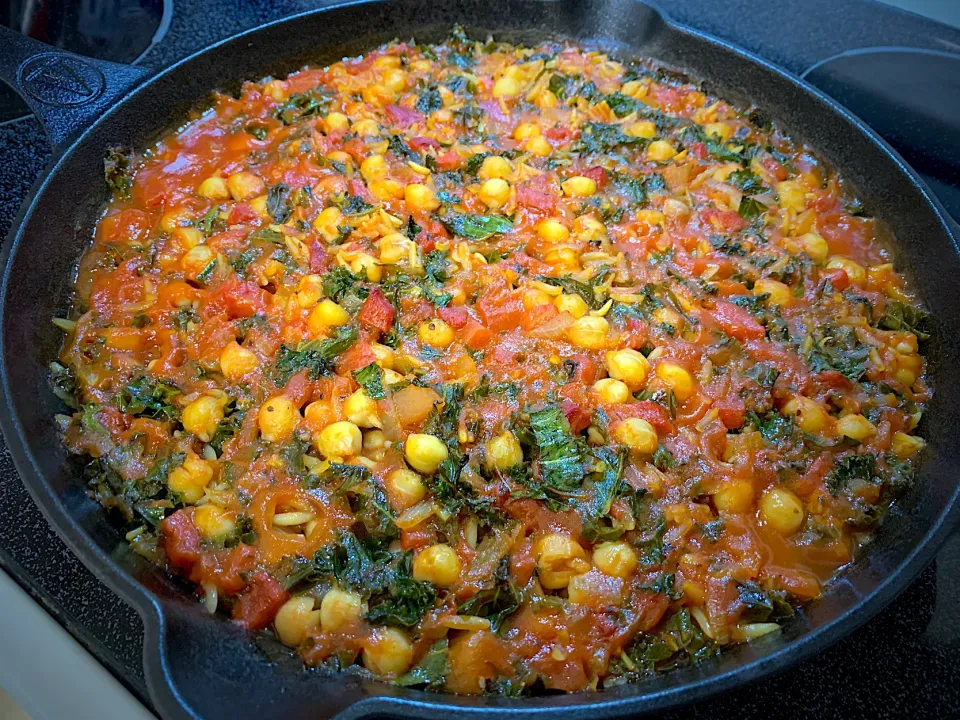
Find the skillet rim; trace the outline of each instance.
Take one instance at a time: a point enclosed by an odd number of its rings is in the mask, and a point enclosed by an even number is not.
[[[447,720],[450,712],[478,715],[539,715],[565,710],[586,718],[623,716],[629,713],[646,714],[696,702],[726,690],[740,688],[803,661],[845,637],[868,621],[909,585],[927,565],[960,519],[959,484],[934,522],[909,554],[871,590],[829,621],[776,650],[732,668],[681,685],[642,692],[632,697],[605,699],[603,692],[582,703],[565,704],[561,701],[586,694],[525,698],[514,704],[498,706],[461,706],[457,695],[405,690],[402,695],[369,696],[353,703],[339,714],[342,719],[382,714]],[[74,520],[34,462],[20,418],[14,414],[6,362],[4,334],[0,328],[0,426],[20,478],[50,524],[86,568],[136,610],[144,623],[144,672],[151,699],[166,716],[198,717],[178,690],[169,672],[165,612],[158,598],[124,571]],[[0,281],[0,319],[4,315],[13,261],[39,200],[69,156],[120,109],[138,100],[139,93],[226,45],[243,43],[263,32],[335,9],[394,2],[390,0],[347,0],[264,23],[204,47],[142,81],[112,102],[108,110],[71,140],[46,167],[19,210],[0,253],[3,271]],[[888,161],[908,179],[960,256],[960,229],[919,176],[887,142],[849,110],[805,80],[748,50],[672,19],[668,12],[646,0],[633,0],[651,11],[670,31],[704,42],[748,61],[788,83],[827,111],[839,116],[881,151]],[[537,0],[551,5],[557,0]]]

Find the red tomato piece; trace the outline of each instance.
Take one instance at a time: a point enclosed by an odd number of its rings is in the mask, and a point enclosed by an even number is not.
[[[310,256],[310,269],[311,273],[316,274],[321,273],[329,267],[330,258],[322,244],[318,240],[314,240],[309,244]]]
[[[842,269],[837,268],[823,271],[824,278],[830,282],[835,291],[842,291],[850,285],[849,278],[845,271]]]
[[[661,436],[673,432],[673,424],[666,408],[658,403],[650,401],[637,401],[609,407],[608,412],[614,420],[622,420],[633,417],[643,419],[650,423]]]
[[[422,136],[415,136],[408,141],[411,148],[418,151],[422,151],[428,148],[437,148],[441,147],[440,143],[433,138]]]
[[[274,618],[278,610],[289,597],[288,593],[284,590],[280,582],[265,572],[259,572],[253,576],[251,584],[245,592],[241,594],[233,609],[233,618],[250,630],[262,629]]]
[[[570,139],[572,133],[570,129],[565,127],[557,126],[545,130],[543,134],[550,140],[556,143],[563,143]]]
[[[452,306],[440,308],[437,312],[440,318],[445,322],[454,328],[459,329],[463,328],[470,318],[468,310],[462,306]]]
[[[382,332],[388,332],[392,326],[396,313],[395,309],[381,289],[375,287],[370,292],[358,314],[358,322],[365,327]]]
[[[384,109],[397,126],[405,128],[416,123],[424,121],[424,116],[415,110],[394,104],[389,104]]]
[[[742,341],[765,338],[765,331],[762,325],[746,310],[728,301],[722,300],[716,300],[714,309],[709,312],[714,320],[726,334]]]
[[[470,319],[462,329],[461,336],[464,343],[469,349],[478,350],[488,345],[492,338],[492,333],[482,324],[475,320]]]
[[[169,563],[175,567],[182,568],[190,568],[199,561],[201,554],[199,533],[194,523],[191,511],[183,510],[178,510],[163,520],[160,525],[160,532],[165,537],[164,547]]]
[[[596,183],[598,188],[602,189],[609,183],[609,177],[605,169],[599,166],[594,166],[580,173],[580,175],[593,179]]]
[[[337,362],[337,370],[342,373],[346,373],[361,369],[376,361],[376,357],[369,343],[360,341],[356,343],[352,346],[340,356]]]
[[[498,332],[513,329],[521,326],[525,312],[519,297],[513,293],[493,293],[481,297],[476,306],[484,323],[491,332]]]
[[[597,380],[598,370],[598,363],[591,356],[584,354],[578,354],[571,357],[574,362],[576,367],[574,374],[574,381],[579,384],[584,385],[591,385]]]
[[[437,157],[437,166],[444,170],[452,170],[457,169],[462,166],[463,160],[456,151],[451,150]]]
[[[707,146],[701,142],[694,142],[689,147],[690,153],[700,160],[705,160],[708,156]]]
[[[716,401],[712,406],[718,410],[719,418],[728,429],[736,429],[741,427],[745,420],[745,405],[741,399],[734,397],[727,397]]]
[[[584,430],[590,425],[591,417],[590,412],[571,400],[567,399],[563,399],[561,403],[561,408],[569,423],[573,433],[578,434]]]
[[[727,234],[739,231],[747,227],[748,223],[737,212],[731,211],[722,211],[715,208],[708,208],[701,212],[701,218],[706,222],[716,229]]]
[[[264,313],[269,304],[269,294],[252,281],[243,280],[233,277],[224,284],[220,291],[220,295],[223,300],[228,313],[231,319],[249,317]]]
[[[245,203],[238,203],[232,208],[228,218],[228,224],[231,225],[241,224],[250,222],[258,218],[257,214],[249,204]]]

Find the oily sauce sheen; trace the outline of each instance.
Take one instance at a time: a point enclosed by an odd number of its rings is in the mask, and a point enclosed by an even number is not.
[[[386,681],[453,692],[518,694],[608,687],[712,656],[725,646],[760,639],[811,599],[870,535],[894,496],[912,481],[914,457],[925,443],[913,431],[929,398],[919,346],[924,318],[876,237],[882,230],[845,191],[841,179],[754,110],[742,111],[645,61],[623,62],[566,42],[530,48],[470,41],[457,30],[442,46],[391,43],[363,57],[244,86],[238,98],[218,94],[211,108],[139,156],[110,153],[106,177],[116,192],[80,265],[73,316],[55,320],[67,337],[52,382],[73,413],[58,416],[68,450],[83,458],[91,492],[123,521],[136,551],[194,582],[203,604],[253,630],[267,628],[314,666],[363,668]]]

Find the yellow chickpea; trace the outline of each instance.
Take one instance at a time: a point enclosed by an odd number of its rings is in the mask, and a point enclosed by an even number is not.
[[[922,438],[897,431],[891,439],[891,449],[900,459],[906,459],[913,456],[925,447],[926,443]]]
[[[404,445],[404,451],[407,462],[416,470],[425,474],[433,474],[442,463],[447,459],[449,452],[445,444],[437,437],[427,434],[411,434],[407,439]]]
[[[804,396],[795,396],[784,405],[782,411],[786,415],[795,415],[799,426],[805,433],[820,434],[829,429],[832,419],[819,403]]]
[[[337,327],[345,325],[349,323],[350,317],[346,310],[331,299],[328,298],[321,301],[314,309],[311,313],[310,320],[311,321],[327,327]]]
[[[502,157],[496,156],[487,156],[483,161],[478,173],[479,178],[483,180],[498,179],[504,179],[510,176],[513,171],[513,169],[509,161]]]
[[[232,533],[236,526],[233,514],[214,504],[209,503],[196,508],[193,519],[195,525],[202,536],[209,539],[215,539],[224,537]]]
[[[570,236],[570,232],[560,219],[553,218],[549,218],[538,223],[536,227],[538,234],[544,241],[555,244],[566,242]]]
[[[376,121],[369,119],[361,119],[354,122],[351,127],[351,131],[356,135],[362,137],[372,137],[380,134],[380,129]]]
[[[656,429],[647,421],[641,418],[627,418],[618,424],[613,431],[613,439],[643,454],[653,454],[657,449],[659,441]]]
[[[420,502],[426,496],[426,489],[423,484],[421,476],[415,472],[406,468],[401,468],[392,471],[386,478],[385,483],[396,505],[398,510],[402,511]]]
[[[376,401],[368,396],[364,389],[360,388],[350,395],[344,403],[343,412],[346,419],[361,428],[381,428],[382,424],[379,415],[379,409]]]
[[[695,391],[695,382],[691,374],[685,369],[676,363],[668,362],[662,362],[657,365],[656,371],[657,377],[666,385],[673,390],[678,402],[683,403],[693,395]]]
[[[196,193],[202,197],[214,200],[220,201],[228,199],[230,195],[226,180],[219,176],[212,176],[202,181]]]
[[[356,624],[359,620],[363,611],[363,602],[361,596],[353,592],[347,591],[334,587],[326,593],[321,601],[319,613],[319,620],[321,628],[326,632],[335,632],[345,627]]]
[[[160,223],[160,229],[164,232],[169,233],[173,233],[180,228],[191,225],[192,219],[192,214],[188,208],[175,208],[164,213],[161,218]]]
[[[716,138],[723,142],[728,141],[732,136],[733,130],[732,126],[725,122],[712,122],[704,125],[704,131],[708,136]]]
[[[286,439],[295,429],[301,418],[299,410],[295,404],[285,396],[281,395],[268,399],[261,407],[258,414],[258,421],[262,438],[268,442],[280,442]]]
[[[374,343],[370,346],[376,359],[375,361],[378,366],[386,370],[390,370],[394,369],[396,356],[395,350],[385,345],[378,343]]]
[[[588,241],[599,241],[606,237],[606,227],[602,222],[592,215],[582,215],[575,220],[573,226],[573,232],[580,239]]]
[[[800,499],[789,489],[777,487],[770,489],[761,495],[758,503],[760,519],[781,534],[786,535],[792,534],[799,530],[803,524],[806,516],[806,512]]]
[[[611,378],[605,378],[595,382],[591,389],[600,396],[601,401],[606,404],[618,404],[627,402],[631,396],[630,388],[623,381]]]
[[[848,258],[840,256],[833,256],[826,264],[826,269],[839,269],[844,271],[852,284],[858,285],[862,285],[866,282],[867,276],[866,270],[863,266]]]
[[[407,81],[407,73],[397,68],[394,68],[385,70],[381,76],[381,81],[382,85],[395,95],[399,94],[406,89]]]
[[[418,328],[418,335],[422,343],[437,348],[444,348],[449,346],[453,342],[455,334],[453,328],[443,320],[436,318],[422,322]]]
[[[649,160],[656,162],[667,162],[677,154],[677,150],[668,142],[664,140],[655,140],[648,145],[646,155]]]
[[[493,98],[504,98],[515,97],[521,92],[522,88],[519,82],[511,77],[503,76],[495,81],[492,91]]]
[[[320,453],[327,458],[345,458],[358,455],[362,448],[362,433],[358,426],[348,421],[341,421],[330,424],[314,437],[314,443]]]
[[[491,178],[483,183],[479,191],[478,196],[483,203],[489,208],[493,209],[501,207],[506,204],[510,197],[510,184],[501,178]]]
[[[231,196],[236,201],[242,201],[260,194],[264,192],[265,188],[265,184],[263,180],[251,172],[243,171],[231,175],[226,181],[227,186]]]
[[[602,572],[613,577],[626,578],[630,577],[636,569],[638,564],[637,554],[629,544],[621,541],[615,542],[605,542],[598,545],[594,548],[592,559],[595,567]]]
[[[383,237],[379,242],[379,259],[380,263],[388,265],[394,265],[409,259],[411,250],[415,245],[405,235],[398,233],[392,233]]]
[[[170,471],[166,479],[168,488],[173,492],[179,494],[185,503],[191,504],[195,503],[203,497],[206,487],[213,478],[214,468],[212,463],[198,456],[191,451],[187,455],[182,465]]]
[[[605,359],[608,373],[610,377],[624,382],[631,391],[639,390],[645,385],[649,371],[649,362],[643,354],[633,349],[623,349],[606,353]]]
[[[523,305],[526,309],[530,309],[544,305],[548,305],[554,302],[553,297],[542,290],[535,288],[528,288],[524,290],[522,298]]]
[[[535,137],[539,137],[542,133],[540,127],[535,123],[522,123],[516,127],[513,133],[513,138],[520,141]]]
[[[632,124],[626,128],[625,132],[628,136],[644,138],[645,139],[653,139],[656,135],[657,131],[656,124],[651,121],[639,121]]]
[[[585,315],[575,321],[568,331],[568,339],[575,345],[582,348],[596,350],[603,349],[608,344],[609,322],[604,318],[591,315]]]
[[[310,630],[319,626],[321,621],[321,612],[314,609],[314,598],[306,595],[301,595],[292,598],[282,605],[274,619],[274,627],[281,642],[290,647],[297,648],[303,642]]]
[[[441,203],[432,189],[426,185],[422,184],[411,184],[406,186],[404,193],[405,202],[410,208],[427,212],[431,212],[439,208]]]
[[[554,304],[560,312],[565,312],[570,314],[576,319],[583,317],[588,312],[589,307],[584,299],[579,294],[571,294],[563,293],[555,297]]]
[[[523,453],[521,445],[514,434],[509,431],[504,431],[487,442],[486,453],[484,460],[487,467],[492,470],[505,471],[523,462]]]
[[[181,260],[181,266],[186,277],[195,280],[216,260],[216,255],[212,249],[206,245],[197,245],[186,252]]]
[[[328,134],[332,132],[346,132],[350,126],[350,122],[346,115],[338,112],[334,112],[329,114],[323,119],[322,124],[323,131]]]
[[[323,210],[312,223],[313,228],[319,233],[329,242],[336,240],[340,235],[339,225],[343,218],[342,213],[337,207],[330,207]]]
[[[366,158],[361,162],[360,170],[361,174],[367,182],[375,180],[382,180],[386,178],[389,170],[386,160],[383,155],[376,154]]]
[[[222,351],[219,358],[220,368],[225,377],[232,382],[238,382],[245,376],[255,370],[260,365],[259,360],[254,352],[241,346],[234,340],[229,342]]]
[[[310,308],[315,306],[321,299],[323,295],[322,283],[323,279],[320,275],[310,274],[301,278],[297,285],[297,303],[300,308]]]
[[[783,283],[773,279],[768,278],[764,278],[756,281],[753,291],[754,295],[770,294],[767,300],[768,304],[779,307],[787,307],[793,302],[793,295],[790,287]]]
[[[838,433],[842,436],[846,437],[859,441],[863,441],[876,434],[877,430],[874,424],[870,422],[867,418],[859,414],[851,414],[838,419],[837,424]]]
[[[736,514],[745,512],[753,506],[755,495],[754,486],[747,480],[732,480],[723,484],[713,496],[715,506],[720,513],[729,514]]]
[[[589,197],[595,194],[597,190],[597,184],[595,180],[591,178],[582,176],[574,176],[564,181],[561,185],[562,190],[567,197]]]
[[[461,562],[456,552],[447,544],[437,544],[426,548],[417,554],[413,562],[413,576],[416,580],[429,582],[440,587],[449,587],[455,584],[459,579],[461,571]]]
[[[779,198],[778,203],[781,208],[792,210],[796,212],[802,212],[806,206],[805,190],[802,184],[797,181],[790,180],[777,183],[776,190]]]
[[[364,275],[369,282],[378,283],[383,279],[383,272],[382,268],[376,259],[368,253],[362,253],[349,263],[351,271],[356,275]]]
[[[219,400],[207,394],[191,402],[183,411],[181,421],[185,429],[195,435],[204,442],[209,442],[216,431],[219,423],[224,418],[223,403]]]
[[[556,590],[566,588],[573,576],[587,572],[590,568],[585,549],[568,535],[559,533],[550,533],[539,537],[534,544],[533,553],[538,568],[540,582],[545,589]]]
[[[378,675],[397,675],[406,671],[412,665],[414,654],[414,648],[406,634],[396,628],[382,627],[373,630],[364,645],[362,652],[362,657],[365,668]]]
[[[548,140],[543,135],[530,138],[523,143],[523,148],[528,152],[539,157],[545,157],[551,154],[553,149]]]

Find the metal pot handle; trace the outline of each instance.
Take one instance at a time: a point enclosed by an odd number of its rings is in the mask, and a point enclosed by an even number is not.
[[[139,67],[108,62],[71,53],[30,38],[4,26],[0,26],[0,78],[22,97],[39,119],[54,149],[58,152],[67,146],[71,140],[100,116],[119,98],[149,75],[149,71]]]

